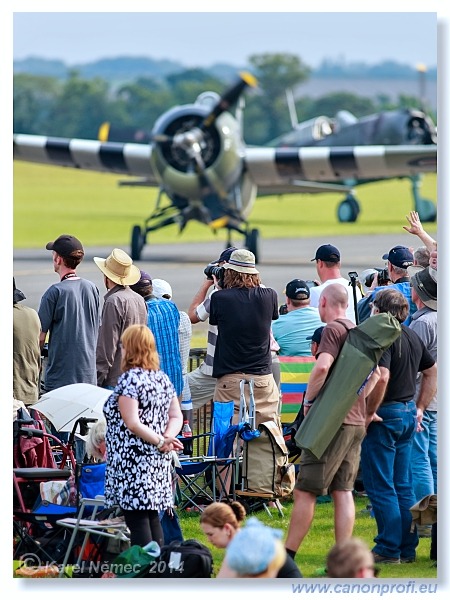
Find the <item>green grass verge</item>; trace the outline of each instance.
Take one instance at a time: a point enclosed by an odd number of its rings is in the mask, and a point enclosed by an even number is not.
[[[157,190],[153,188],[122,188],[118,186],[120,176],[14,161],[14,198],[13,217],[14,247],[39,247],[62,232],[72,233],[81,239],[86,246],[118,245],[128,247],[132,226],[143,222],[152,211],[156,201]],[[250,217],[251,226],[259,228],[263,238],[288,238],[311,237],[338,233],[344,235],[390,233],[398,233],[406,222],[405,216],[413,207],[409,180],[390,180],[365,185],[356,189],[361,206],[361,213],[356,223],[338,223],[336,215],[337,204],[344,198],[342,194],[299,195],[258,198]],[[210,241],[214,235],[208,227],[196,222],[189,222],[181,237],[176,224],[148,235],[148,243],[162,243]],[[437,196],[437,179],[434,173],[423,177],[422,194],[425,198],[435,200]],[[215,234],[219,240],[226,241],[226,231],[220,231]],[[436,224],[427,224],[427,232],[436,232]]]
[[[296,562],[305,578],[312,578],[317,577],[316,570],[324,566],[326,554],[334,543],[333,508],[332,503],[316,504],[315,516],[310,530],[299,550],[296,557]],[[430,546],[430,538],[421,538],[418,546],[416,562],[397,565],[382,564],[379,578],[403,578],[411,580],[437,578],[437,570],[429,558]],[[200,527],[198,513],[180,511],[179,513],[184,539],[193,538],[198,540],[210,548],[214,561],[214,573],[218,572],[225,553],[225,549],[217,549],[208,542]],[[356,515],[354,535],[363,539],[372,547],[374,538],[377,530],[375,521],[366,510],[368,499],[363,497],[355,497]],[[263,510],[251,515],[256,517],[266,525],[282,530],[285,538],[290,520],[293,504],[292,500],[283,501],[284,515],[280,516],[276,508],[271,508],[271,517]]]

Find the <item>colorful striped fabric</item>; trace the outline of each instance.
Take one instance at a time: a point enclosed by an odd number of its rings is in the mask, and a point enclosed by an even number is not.
[[[281,378],[281,390],[282,400],[281,419],[283,423],[288,423],[294,421],[302,403],[303,395],[308,383],[310,374],[315,363],[315,358],[312,356],[300,356],[296,357],[284,356],[279,356]]]

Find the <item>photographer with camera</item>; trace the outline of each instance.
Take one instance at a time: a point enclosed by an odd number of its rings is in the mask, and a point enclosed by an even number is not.
[[[280,318],[272,324],[272,331],[275,339],[278,343],[280,347],[279,354],[283,356],[311,356],[310,338],[316,329],[322,325],[318,309],[310,306],[310,288],[307,281],[298,279],[294,279],[287,284],[284,292],[286,295],[286,314],[280,314]]]
[[[369,279],[366,279],[366,285],[372,280],[371,288],[366,296],[358,302],[357,309],[360,323],[370,317],[371,303],[377,292],[386,286],[391,285],[405,296],[409,304],[409,315],[403,324],[408,325],[411,321],[411,317],[417,309],[412,300],[410,284],[410,277],[407,269],[414,264],[414,258],[412,252],[405,246],[398,245],[394,247],[387,253],[382,256],[382,260],[387,260],[387,265],[386,269],[376,269],[376,273],[369,275]]]
[[[216,381],[212,374],[213,370],[213,363],[217,337],[217,326],[209,324],[207,338],[207,352],[204,361],[194,370],[188,374],[188,379],[194,411],[211,401],[213,397]],[[200,288],[194,297],[188,310],[188,315],[192,324],[208,321],[210,313],[210,302],[212,294],[218,290],[214,285],[213,273],[216,273],[216,277],[220,282],[222,266],[227,262],[231,255],[237,248],[233,247],[229,247],[222,252],[218,259],[208,264],[204,270],[205,278]]]
[[[235,411],[239,409],[240,389],[240,381],[253,379],[256,410],[256,428],[262,421],[278,421],[278,411],[279,393],[272,371],[271,342],[271,323],[278,318],[277,291],[261,285],[259,272],[255,267],[255,257],[253,253],[245,249],[234,250],[224,267],[223,288],[212,295],[210,299],[210,324],[219,327],[213,366],[213,376],[217,378],[214,400],[221,402],[235,401]],[[213,274],[216,284],[218,278]]]

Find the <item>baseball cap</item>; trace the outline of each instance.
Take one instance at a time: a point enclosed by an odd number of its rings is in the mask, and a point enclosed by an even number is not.
[[[337,263],[340,262],[340,253],[338,249],[334,246],[330,244],[326,244],[319,247],[316,251],[315,257],[311,261],[311,262],[315,261],[320,260],[328,262],[333,262]]]
[[[287,284],[284,292],[288,298],[295,300],[299,299],[306,299],[310,298],[310,290],[308,286],[304,280],[294,279]]]
[[[231,255],[234,251],[239,249],[236,247],[230,246],[223,251],[218,259],[214,261],[211,262],[213,263],[226,262],[230,259]]]
[[[317,328],[311,336],[307,336],[306,339],[309,340],[316,342],[318,344],[320,343],[323,330],[325,326],[321,326]]]
[[[382,260],[388,260],[393,265],[403,269],[407,269],[408,267],[413,265],[414,261],[413,255],[409,249],[404,246],[399,245],[394,247],[387,253],[382,256]]]
[[[172,299],[172,289],[169,283],[162,279],[154,279],[152,283],[153,289],[153,294],[155,297],[160,299],[167,295]]]
[[[45,249],[54,251],[62,257],[69,257],[72,253],[77,251],[82,253],[84,256],[84,250],[82,245],[80,241],[75,237],[67,234],[63,234],[58,237],[54,242],[48,242]]]
[[[140,279],[134,284],[130,286],[133,291],[149,287],[151,284],[152,286],[152,280],[150,276],[146,271],[140,270]]]

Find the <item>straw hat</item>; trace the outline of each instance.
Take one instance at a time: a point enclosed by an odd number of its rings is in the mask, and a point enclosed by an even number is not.
[[[140,278],[140,272],[139,268],[132,264],[132,260],[127,253],[120,249],[115,248],[106,259],[94,257],[94,261],[104,275],[117,284],[125,286],[135,284]]]

